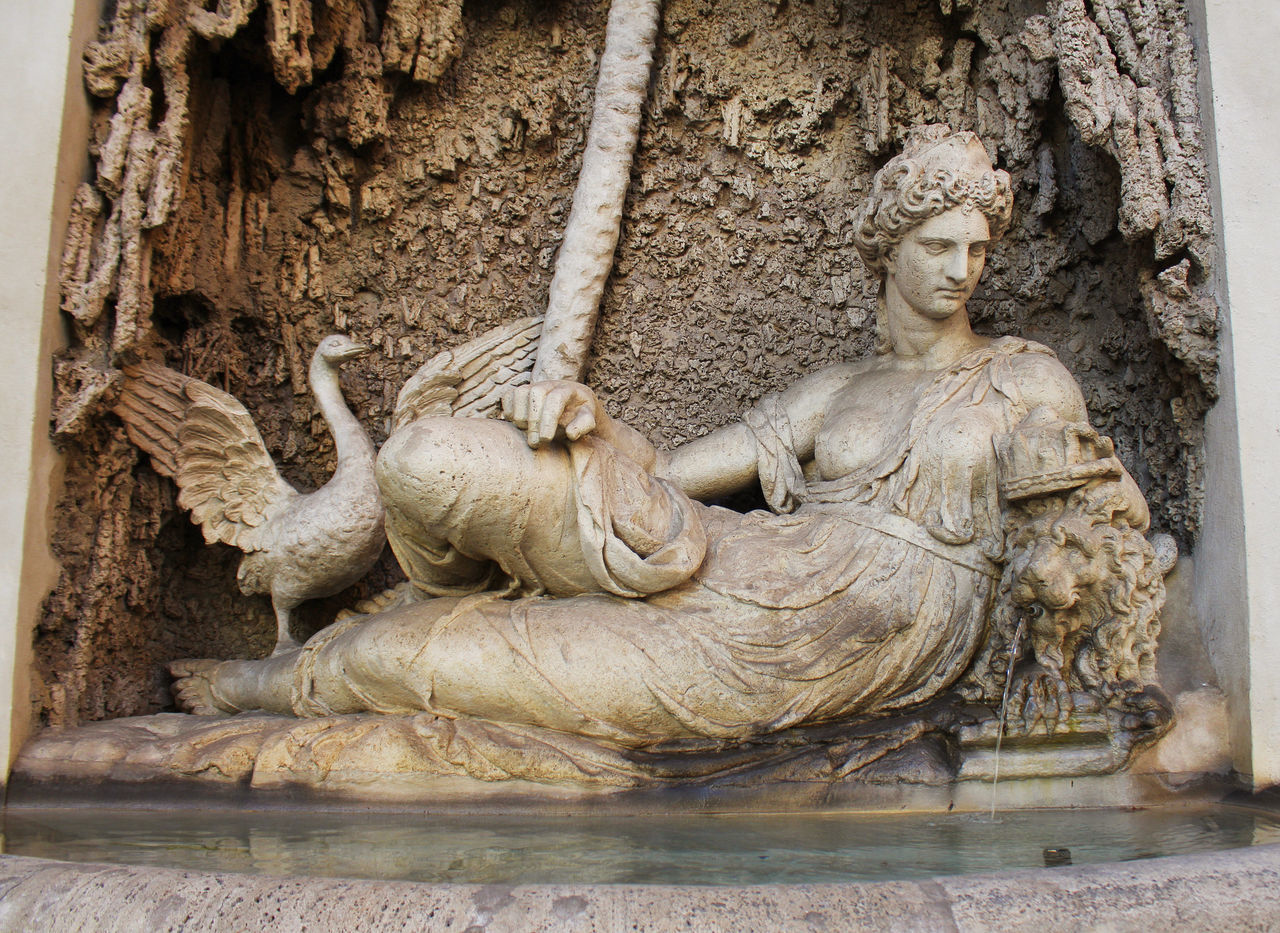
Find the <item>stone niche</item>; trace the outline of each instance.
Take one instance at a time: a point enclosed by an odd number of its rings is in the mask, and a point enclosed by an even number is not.
[[[54,434],[67,466],[52,544],[63,571],[35,632],[34,718],[39,726],[78,726],[174,710],[165,664],[176,657],[262,657],[276,632],[269,601],[237,592],[235,548],[207,545],[112,412],[125,366],[151,359],[226,390],[246,405],[286,480],[314,489],[334,470],[333,442],[307,388],[306,361],[324,334],[350,332],[376,351],[346,368],[344,393],[377,445],[387,438],[399,387],[427,360],[492,328],[544,310],[589,127],[609,4],[582,0],[268,0],[217,5],[121,0],[109,8],[83,63],[92,99],[91,176],[75,197],[62,265],[62,306],[72,337],[55,364]],[[1152,507],[1152,527],[1189,553],[1201,533],[1204,417],[1216,398],[1219,312],[1209,286],[1215,248],[1191,28],[1184,0],[902,0],[669,0],[664,5],[613,269],[606,286],[586,377],[609,411],[665,448],[702,436],[813,369],[873,353],[877,287],[853,249],[854,216],[875,171],[900,149],[909,127],[938,121],[978,133],[1014,183],[1014,218],[968,308],[979,334],[1022,336],[1050,346],[1082,386],[1091,424],[1108,436]],[[303,638],[402,579],[389,551],[364,581],[337,596],[303,605],[294,631]],[[986,777],[994,735],[980,722],[960,732],[960,777]],[[1100,728],[1072,749],[1075,773],[1103,773],[1123,762]],[[1166,665],[1178,694],[1201,661],[1197,637],[1184,631]],[[1005,767],[1036,775],[1035,751],[1014,746]],[[1172,586],[1167,619],[1186,619],[1188,595]],[[176,718],[162,716],[145,729],[163,745]],[[745,494],[724,504],[745,510],[763,503]],[[1211,699],[1180,702],[1192,715]]]

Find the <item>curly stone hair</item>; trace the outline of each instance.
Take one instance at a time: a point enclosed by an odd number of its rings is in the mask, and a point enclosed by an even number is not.
[[[943,123],[914,128],[908,136],[903,152],[891,159],[875,174],[871,193],[855,217],[855,245],[868,271],[882,278],[887,274],[885,260],[911,229],[953,207],[978,209],[988,221],[992,242],[999,240],[1009,229],[1013,202],[1011,179],[1006,171],[994,169],[979,138],[971,132],[955,132]],[[890,350],[884,318],[883,296],[877,311],[877,352],[884,353]]]

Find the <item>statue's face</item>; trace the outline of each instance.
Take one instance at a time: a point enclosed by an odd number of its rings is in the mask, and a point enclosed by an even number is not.
[[[975,289],[983,269],[990,238],[988,222],[979,210],[954,207],[925,221],[911,230],[897,246],[885,263],[890,283],[916,312],[931,319],[942,320],[964,310],[967,301]]]

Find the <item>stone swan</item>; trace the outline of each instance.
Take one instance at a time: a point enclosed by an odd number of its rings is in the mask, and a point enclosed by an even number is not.
[[[209,544],[219,540],[246,551],[236,575],[241,591],[247,595],[270,595],[278,626],[274,655],[298,646],[290,633],[291,612],[304,601],[335,594],[361,579],[379,558],[385,539],[384,510],[374,474],[375,448],[344,400],[339,383],[340,364],[368,352],[368,348],[338,334],[322,339],[309,366],[311,390],[335,440],[337,467],[331,479],[317,491],[302,494],[281,477],[249,413],[232,395],[155,363],[126,368],[124,386],[116,408],[132,442],[149,455],[156,471],[175,480],[179,488],[178,504],[189,510]]]

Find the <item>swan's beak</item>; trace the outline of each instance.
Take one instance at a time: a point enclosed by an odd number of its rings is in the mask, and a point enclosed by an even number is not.
[[[337,356],[337,361],[340,363],[346,362],[369,353],[371,349],[368,345],[353,342],[351,345],[341,350]]]

